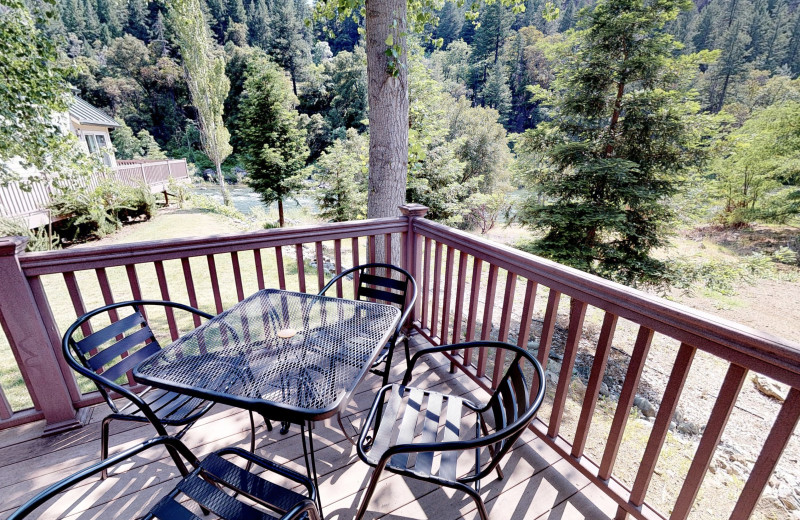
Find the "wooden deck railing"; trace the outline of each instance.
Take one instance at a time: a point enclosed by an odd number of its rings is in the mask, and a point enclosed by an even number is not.
[[[697,449],[669,509],[673,519],[687,518],[749,370],[761,373],[789,385],[789,396],[780,408],[730,517],[747,518],[752,512],[800,417],[800,347],[795,344],[423,219],[424,207],[403,206],[404,217],[265,231],[238,235],[141,243],[41,253],[22,253],[19,240],[0,239],[0,317],[33,405],[29,410],[13,409],[0,391],[0,428],[45,417],[50,432],[76,426],[76,410],[99,401],[96,393],[84,393],[61,358],[59,347],[61,330],[87,309],[115,301],[139,297],[173,299],[216,313],[260,288],[275,287],[314,292],[333,274],[324,272],[326,255],[336,270],[376,258],[378,250],[413,273],[422,290],[412,316],[413,327],[435,344],[496,337],[529,348],[535,323],[534,344],[542,364],[548,361],[556,330],[566,328],[562,365],[554,393],[533,426],[534,432],[619,504],[619,517],[664,518],[645,501],[673,417],[697,352],[705,352],[729,364]],[[624,486],[615,467],[633,403],[654,337],[671,339],[679,345],[661,402],[631,485]],[[611,348],[624,327],[635,327],[629,362],[611,424],[595,462],[587,454],[587,440],[597,428],[593,421]],[[448,356],[450,362],[483,386],[491,389],[505,361],[479,352]],[[591,372],[579,410],[568,417],[570,381],[581,342],[595,337]],[[173,339],[180,334],[181,321],[167,313],[163,320]],[[594,333],[587,316],[600,314],[599,333]],[[570,441],[564,429],[567,422],[576,424]],[[391,258],[392,251],[401,251],[401,258]]]
[[[0,217],[24,220],[30,229],[48,224],[51,219],[47,207],[51,201],[52,195],[51,185],[44,183],[33,184],[31,191],[22,190],[16,182],[6,186],[0,187]],[[170,178],[177,179],[188,179],[188,167],[185,159],[178,160],[142,161],[118,161],[118,165],[110,175],[126,185],[133,186],[144,184],[150,187],[152,193],[159,193],[165,191]],[[108,176],[104,173],[96,173],[84,182],[90,187],[95,187]]]

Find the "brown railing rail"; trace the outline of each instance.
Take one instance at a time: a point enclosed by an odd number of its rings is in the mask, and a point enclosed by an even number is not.
[[[800,345],[579,271],[424,219],[414,219],[410,234],[413,238],[413,274],[421,283],[421,293],[414,313],[414,327],[436,345],[481,339],[514,340],[522,347],[528,346],[537,292],[547,291],[548,295],[536,348],[539,361],[546,367],[551,350],[561,300],[569,298],[569,311],[561,320],[567,327],[563,358],[548,417],[541,413],[533,425],[534,432],[619,503],[618,517],[663,518],[662,514],[647,505],[645,498],[696,352],[701,350],[730,363],[699,444],[671,510],[670,520],[688,517],[749,370],[788,384],[790,389],[729,518],[749,518],[800,417]],[[655,334],[663,335],[680,345],[632,487],[626,487],[613,473],[648,354]],[[614,416],[599,461],[590,460],[585,450],[612,346],[621,319],[638,329]],[[592,366],[571,443],[561,430],[580,341],[586,337],[585,320],[590,305],[602,315]],[[503,359],[474,358],[468,353],[448,355],[453,364],[489,390],[503,367]],[[524,283],[524,297],[515,296]],[[505,290],[496,295],[502,283]]]
[[[414,328],[436,345],[479,339],[498,339],[534,349],[545,367],[559,331],[563,355],[555,389],[533,426],[534,432],[619,504],[618,517],[664,518],[645,501],[675,413],[699,351],[725,362],[728,367],[695,453],[669,507],[673,519],[687,518],[750,370],[790,385],[787,398],[779,409],[729,518],[749,518],[800,418],[800,345],[786,341],[423,219],[425,207],[404,205],[403,217],[264,231],[244,234],[72,249],[45,253],[22,253],[19,239],[0,239],[0,318],[33,405],[26,410],[11,406],[0,388],[0,428],[44,418],[53,433],[77,425],[76,410],[99,401],[97,394],[83,391],[62,359],[59,348],[61,331],[87,309],[129,298],[165,298],[217,313],[259,288],[274,287],[316,292],[333,273],[345,268],[381,257],[412,271],[421,289],[412,317]],[[652,343],[664,337],[675,343],[675,360],[666,377],[666,388],[633,478],[626,487],[619,475],[617,460]],[[595,461],[589,459],[589,438],[598,428],[599,395],[612,350],[624,328],[632,329],[627,367],[612,420]],[[505,361],[485,352],[448,355],[450,363],[489,390],[496,381]],[[583,399],[570,397],[570,383],[579,352],[590,341],[594,353]],[[163,326],[176,339],[182,326],[193,326],[166,313]],[[597,327],[589,323],[599,315]]]

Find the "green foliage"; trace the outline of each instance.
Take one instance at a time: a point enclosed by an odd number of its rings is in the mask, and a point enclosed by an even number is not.
[[[149,219],[156,215],[156,199],[147,186],[130,187],[112,179],[102,181],[96,188],[89,188],[65,190],[54,196],[49,206],[55,216],[66,217],[65,234],[70,234],[73,240],[89,237],[101,238],[120,229],[124,223],[132,219],[144,218]]]
[[[739,128],[733,131],[720,142],[716,153],[717,159],[710,165],[715,177],[712,185],[715,193],[722,201],[722,209],[718,216],[719,222],[729,226],[739,226],[755,220],[784,222],[800,213],[800,202],[795,194],[798,190],[791,188],[778,191],[782,183],[797,185],[800,181],[800,101],[788,101],[770,106],[759,111]]]
[[[730,260],[696,260],[681,258],[670,259],[669,281],[674,287],[690,291],[697,287],[702,287],[708,290],[731,296],[736,293],[736,285],[743,283],[754,284],[757,280],[774,277],[776,273],[772,260],[769,256],[759,253],[754,253],[742,259]]]
[[[225,60],[215,46],[210,34],[208,25],[204,17],[199,15],[202,11],[200,0],[171,0],[169,4],[169,19],[181,52],[192,102],[197,112],[197,121],[203,148],[206,154],[215,164],[219,182],[227,205],[229,201],[221,169],[222,162],[231,154],[230,135],[222,120],[223,107],[230,87],[230,83],[225,73]]]
[[[48,37],[37,27],[46,24],[53,15],[52,6],[47,4],[31,13],[22,0],[0,0],[0,121],[0,187],[17,181],[23,189],[29,189],[36,181],[49,180],[64,186],[68,180],[90,173],[97,162],[79,151],[76,137],[68,133],[66,115],[69,98],[69,87],[65,80],[67,70],[59,64],[56,42]]]
[[[265,59],[251,61],[247,69],[241,108],[241,124],[238,131],[244,154],[244,162],[249,175],[249,183],[266,204],[278,201],[283,225],[282,200],[300,187],[296,174],[304,167],[308,151],[305,141],[305,129],[301,127],[298,113],[294,109],[297,102],[291,91],[283,72],[277,65]]]
[[[57,234],[49,235],[47,227],[42,227],[34,229],[29,229],[25,221],[11,218],[0,217],[0,236],[6,237],[13,236],[20,236],[28,239],[25,250],[29,252],[34,251],[47,251],[61,248],[60,239]]]
[[[366,136],[358,133],[355,129],[348,129],[345,139],[338,139],[320,157],[313,165],[312,192],[320,209],[320,216],[327,221],[339,222],[366,218],[368,155],[368,141]]]
[[[511,204],[508,199],[507,193],[492,193],[494,194],[477,193],[471,196],[468,202],[469,212],[466,219],[470,226],[479,230],[482,235],[493,229],[499,220],[511,210]]]
[[[132,129],[123,123],[120,127],[115,129],[112,134],[112,140],[115,150],[115,155],[117,159],[138,159],[142,158],[153,159],[166,159],[167,155],[161,150],[158,144],[149,132],[145,129],[140,130],[134,137]]]
[[[529,198],[520,215],[525,224],[546,231],[542,239],[526,246],[529,250],[583,270],[628,283],[658,283],[666,277],[665,264],[649,255],[654,248],[664,245],[671,213],[664,201],[676,192],[681,171],[696,159],[692,134],[687,129],[699,107],[685,87],[684,77],[692,73],[671,57],[677,46],[662,27],[689,4],[684,0],[668,0],[652,3],[641,0],[606,0],[597,2],[593,10],[582,10],[579,28],[556,53],[556,91],[554,121],[539,128],[530,138],[534,151],[544,155],[546,169],[535,173],[544,199]]]

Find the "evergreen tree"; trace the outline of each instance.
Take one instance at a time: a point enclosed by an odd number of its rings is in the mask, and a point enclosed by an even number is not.
[[[100,21],[95,6],[94,0],[83,0],[82,7],[85,24],[83,36],[87,41],[92,42],[100,38],[101,34],[100,27]]]
[[[489,68],[487,81],[482,92],[482,97],[483,101],[487,107],[497,110],[501,117],[501,121],[507,121],[508,116],[511,106],[511,92],[509,88],[504,68],[502,63],[495,63]]]
[[[213,33],[216,39],[217,43],[223,43],[228,26],[227,24],[228,16],[227,4],[226,0],[205,0],[209,16],[208,22]]]
[[[778,0],[770,13],[770,19],[766,29],[763,65],[766,70],[774,71],[784,64],[786,59],[789,42],[789,33],[791,18],[791,12],[787,0]]]
[[[117,37],[122,34],[123,26],[120,16],[124,11],[121,13],[118,5],[111,0],[97,0],[97,14],[102,25],[107,28],[111,37]],[[105,43],[111,40],[104,40]]]
[[[227,0],[227,13],[230,20],[234,23],[247,24],[247,16],[243,0]]]
[[[720,44],[720,57],[714,67],[712,85],[710,91],[710,106],[712,110],[717,111],[721,110],[724,104],[731,84],[746,70],[747,60],[747,48],[749,44],[750,38],[743,26],[745,21],[735,19],[732,24],[723,34]]]
[[[671,214],[663,201],[677,190],[677,175],[689,160],[686,150],[690,148],[688,119],[694,107],[685,93],[674,89],[683,79],[675,74],[677,67],[671,57],[676,48],[673,38],[663,31],[664,24],[690,5],[687,0],[666,0],[655,3],[638,0],[599,0],[593,10],[583,12],[579,31],[562,51],[557,71],[558,100],[555,121],[548,127],[527,134],[538,144],[553,166],[539,186],[551,202],[543,205],[531,199],[521,217],[530,225],[545,230],[545,236],[531,245],[532,251],[584,270],[628,283],[661,281],[666,266],[649,253],[665,241],[665,225]]]
[[[60,8],[61,19],[67,31],[76,34],[79,38],[83,38],[86,28],[84,8],[83,3],[79,0],[64,0],[58,4]]]
[[[238,130],[246,167],[250,178],[250,184],[260,195],[265,204],[278,203],[280,226],[284,226],[283,200],[299,188],[298,172],[304,167],[308,151],[305,140],[305,131],[301,126],[295,107],[297,102],[290,89],[282,70],[273,63],[265,59],[259,59],[248,64],[241,107],[241,123]]]
[[[445,50],[451,42],[459,38],[464,22],[464,14],[453,1],[446,1],[443,7],[439,14],[439,23],[434,29],[432,38],[441,40],[441,48]]]
[[[297,80],[311,61],[310,48],[304,34],[304,26],[301,19],[297,15],[294,2],[288,1],[278,2],[273,12],[272,38],[270,44],[270,54],[279,66],[288,71],[291,77],[293,93],[297,96]]]
[[[256,0],[252,5],[252,11],[248,18],[249,39],[251,45],[265,50],[269,50],[269,44],[272,38],[271,29],[272,22],[269,10],[265,0]]]
[[[143,41],[149,41],[150,35],[148,20],[149,8],[148,10],[147,0],[128,0],[128,10],[127,22],[125,26],[125,32]]]
[[[480,26],[476,29],[471,49],[470,61],[472,68],[469,87],[473,90],[473,102],[477,105],[485,106],[486,102],[483,90],[489,78],[490,69],[496,66],[502,57],[505,42],[512,20],[509,10],[500,1],[487,6],[480,14]]]
[[[353,129],[348,129],[345,138],[336,140],[319,158],[314,164],[313,190],[321,217],[327,221],[338,222],[361,219],[366,217],[368,138]]]

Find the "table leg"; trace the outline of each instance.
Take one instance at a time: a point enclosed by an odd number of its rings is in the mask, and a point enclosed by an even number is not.
[[[318,506],[320,513],[320,517],[325,518],[322,510],[321,495],[319,488],[313,443],[313,433],[310,421],[307,427],[304,421],[301,425],[301,435],[303,446],[304,456],[308,477],[312,479],[317,489],[317,496]],[[308,447],[307,449],[305,436],[306,432],[306,427],[308,432]]]

